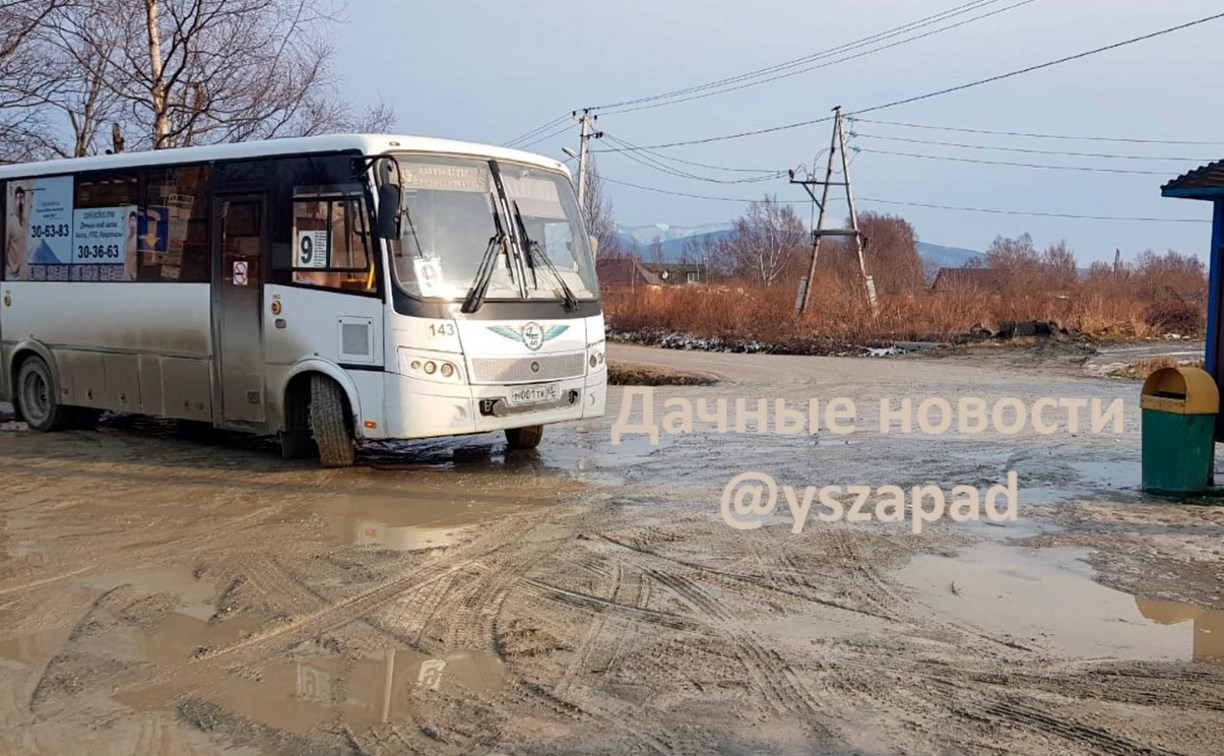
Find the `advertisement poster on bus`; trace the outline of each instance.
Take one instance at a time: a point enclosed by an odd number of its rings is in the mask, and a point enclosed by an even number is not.
[[[55,278],[56,270],[71,263],[72,254],[73,194],[73,179],[69,176],[9,182],[7,193],[5,256],[8,273],[12,278]]]
[[[74,212],[72,265],[123,266],[122,280],[135,280],[138,270],[137,247],[138,221],[138,210],[136,206],[122,206],[118,207],[79,209]],[[113,280],[112,276],[106,276],[107,280]]]

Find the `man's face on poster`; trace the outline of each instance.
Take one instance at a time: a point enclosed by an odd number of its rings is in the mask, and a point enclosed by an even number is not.
[[[14,206],[15,216],[19,224],[24,226],[26,222],[26,191],[19,186],[14,193]]]

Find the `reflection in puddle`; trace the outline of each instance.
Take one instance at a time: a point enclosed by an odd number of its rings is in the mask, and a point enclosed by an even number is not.
[[[262,666],[255,680],[228,674],[213,690],[160,687],[116,694],[114,699],[136,710],[163,710],[190,699],[205,700],[234,715],[279,729],[305,735],[323,723],[338,717],[353,728],[416,719],[417,708],[432,695],[456,695],[494,690],[505,683],[505,667],[499,659],[490,652],[456,652],[432,656],[408,650],[389,650],[377,658],[353,660],[336,657],[311,658],[295,662],[275,662]]]
[[[399,551],[411,551],[451,546],[474,526],[521,511],[528,505],[505,498],[492,498],[482,495],[477,501],[465,496],[432,495],[416,495],[393,498],[350,496],[333,497],[311,507],[312,511],[326,520],[333,535],[339,542],[356,546],[370,546]]]
[[[1182,660],[1219,661],[1224,659],[1224,612],[1140,599],[1094,582],[1092,568],[1082,560],[1089,552],[1079,549],[1027,549],[988,544],[970,548],[954,559],[920,554],[899,575],[899,579],[920,594],[921,602],[946,615],[995,635],[1056,650],[1068,656],[1152,660]]]
[[[1197,661],[1207,661],[1224,662],[1224,611],[1206,609],[1176,602],[1146,599],[1136,597],[1135,601],[1140,612],[1144,617],[1164,625],[1175,625],[1187,622],[1192,622],[1193,646],[1193,658]]]

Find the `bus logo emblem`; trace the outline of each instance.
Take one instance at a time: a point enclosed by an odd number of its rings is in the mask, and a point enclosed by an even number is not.
[[[536,322],[529,322],[517,330],[504,326],[489,326],[488,330],[510,340],[521,341],[530,351],[537,351],[546,343],[558,337],[569,329],[568,325],[553,326],[546,329]]]

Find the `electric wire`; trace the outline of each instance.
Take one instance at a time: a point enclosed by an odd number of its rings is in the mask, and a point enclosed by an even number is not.
[[[1095,136],[1082,136],[1039,133],[928,125],[860,118],[856,116],[848,116],[847,121],[916,129],[957,132],[962,133],[1044,139],[1076,141],[1086,141],[1186,146],[1224,146],[1224,141],[1197,141]]]
[[[1049,165],[1041,163],[1015,163],[1005,160],[979,160],[975,158],[958,158],[951,155],[927,155],[909,152],[896,152],[890,149],[870,149],[860,146],[859,152],[881,155],[889,155],[896,158],[918,158],[924,160],[946,160],[952,163],[971,163],[975,165],[1004,165],[1010,168],[1034,168],[1046,170],[1064,170],[1089,172],[1089,174],[1128,174],[1134,176],[1168,176],[1170,171],[1148,170],[1134,170],[1122,168],[1095,168],[1085,165]]]
[[[571,118],[571,114],[565,114],[546,123],[505,142],[501,146],[509,147],[532,137],[547,130],[551,129],[558,124],[567,121]]]
[[[1003,0],[976,0],[939,13],[881,32],[828,49],[760,69],[721,79],[653,95],[604,104],[591,109],[604,111],[679,97],[731,85],[783,71],[904,33],[997,3]]]
[[[1022,0],[1021,2],[943,27],[891,43],[821,63],[808,66],[770,77],[710,91],[702,92],[679,98],[635,106],[600,111],[607,114],[623,114],[673,105],[723,94],[795,76],[847,62],[892,49],[961,27],[1032,3],[1038,0]]]
[[[958,92],[1041,70],[1146,41],[1224,18],[1224,13],[1218,13],[1153,32],[1072,55],[966,83],[878,105],[847,112],[847,116],[857,118],[860,114],[874,112]],[[832,115],[822,118],[802,121],[770,127],[717,136],[636,147],[635,150],[665,149],[737,139],[783,131],[833,121]],[[627,151],[622,149],[606,151]]]
[[[951,211],[981,213],[1015,216],[1038,217],[1095,221],[1153,223],[1200,224],[1212,223],[1210,220],[1202,219],[1167,218],[1139,216],[1114,216],[1018,210],[957,206],[890,200],[867,197],[856,197],[856,201],[864,203],[904,206]],[[667,195],[706,200],[748,204],[763,200],[705,195],[661,189],[611,178],[601,174],[600,181]],[[810,200],[775,200],[783,204],[810,204]]]
[[[1172,156],[1138,155],[1068,151],[1047,150],[991,145],[983,145],[918,139],[851,132],[857,138],[966,149],[1009,152],[1014,153],[1124,160],[1141,161],[1185,161],[1201,163],[1212,162],[1215,158],[1195,158]]]

